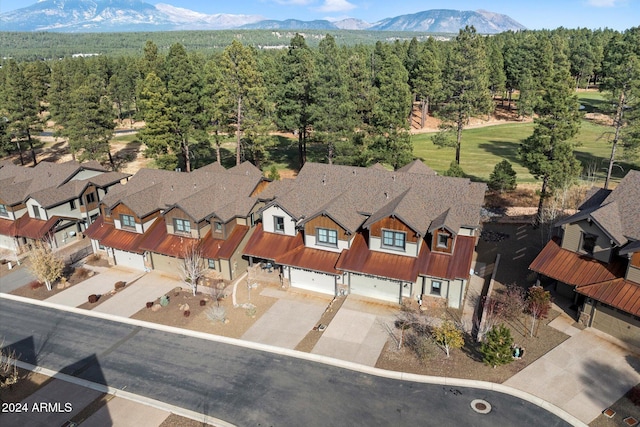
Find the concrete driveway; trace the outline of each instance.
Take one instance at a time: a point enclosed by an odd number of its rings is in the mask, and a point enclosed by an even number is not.
[[[290,349],[294,349],[297,345],[316,325],[327,306],[324,301],[300,301],[283,298],[275,302],[244,334],[241,339]]]
[[[105,405],[88,418],[82,422],[82,427],[109,427],[113,426],[124,427],[135,427],[140,426],[153,427],[160,426],[170,414],[169,412],[118,397],[114,397]]]
[[[640,382],[640,359],[635,355],[601,336],[595,331],[589,328],[576,333],[557,347],[508,380],[503,384],[531,393],[552,403],[568,412],[587,424],[599,416],[601,412],[620,398],[632,387]]]
[[[87,301],[88,296],[92,294],[101,295],[113,290],[116,282],[121,281],[129,283],[137,278],[142,276],[145,272],[119,267],[114,267],[91,277],[86,280],[56,294],[46,300],[48,302],[60,304],[68,306],[76,307],[81,305]]]
[[[378,358],[384,346],[388,339],[388,335],[384,327],[385,323],[393,322],[393,317],[383,311],[378,310],[372,311],[363,306],[362,302],[348,297],[329,325],[312,351],[313,353],[371,366],[375,366]]]
[[[151,271],[129,284],[122,290],[92,310],[93,311],[111,314],[116,316],[129,317],[145,307],[146,302],[153,301],[157,298],[182,285],[182,282],[178,279],[155,271]]]
[[[26,266],[20,266],[20,267],[16,267],[0,277],[0,292],[9,293],[37,279]]]

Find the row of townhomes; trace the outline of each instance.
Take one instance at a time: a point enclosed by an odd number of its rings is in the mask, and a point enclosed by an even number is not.
[[[258,218],[260,207],[264,204],[256,196],[268,182],[251,163],[246,162],[228,170],[216,163],[204,167],[189,173],[149,169],[142,169],[131,178],[127,184],[109,192],[101,202],[101,215],[84,233],[91,238],[95,253],[106,254],[112,263],[142,270],[157,270],[178,275],[187,250],[197,244],[209,268],[225,280],[232,280],[247,269],[247,261],[242,256],[242,251]]]
[[[614,190],[592,189],[577,213],[561,221],[558,236],[548,243],[529,267],[555,283],[558,293],[572,298],[579,311],[580,321],[587,326],[592,326],[640,348],[640,171],[631,170]]]
[[[17,255],[27,250],[34,241],[46,239],[55,247],[59,247],[78,239],[90,224],[95,221],[99,213],[98,204],[111,188],[118,187],[131,175],[106,170],[97,162],[78,163],[74,161],[58,164],[43,162],[32,168],[19,167],[8,161],[0,162],[0,249],[8,250]]]
[[[473,254],[477,240],[481,208],[486,185],[464,179],[439,176],[419,160],[396,171],[389,171],[378,165],[367,168],[306,163],[295,180],[273,182],[260,196],[266,203],[262,211],[262,222],[256,228],[244,251],[251,264],[257,260],[267,260],[283,268],[282,273],[292,286],[329,294],[355,294],[398,303],[404,298],[432,298],[445,299],[450,307],[461,307],[469,277]]]
[[[111,191],[100,201],[102,214],[84,233],[91,238],[95,252],[106,254],[113,263],[143,270],[155,269],[177,275],[186,247],[198,243],[209,267],[223,279],[232,280],[258,262],[273,266],[291,286],[333,295],[352,293],[398,303],[403,298],[429,296],[447,301],[451,307],[461,307],[469,277],[478,230],[485,185],[458,178],[440,177],[421,162],[417,161],[394,173],[378,165],[366,168],[307,163],[296,179],[270,182],[249,162],[227,170],[215,163],[188,174],[175,172],[143,169],[129,179],[127,184]]]

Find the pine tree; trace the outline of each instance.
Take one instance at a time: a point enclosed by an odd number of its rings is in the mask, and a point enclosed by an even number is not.
[[[555,38],[550,41],[550,45],[553,50],[553,56],[550,62],[547,77],[543,83],[544,93],[536,108],[537,117],[534,121],[535,124],[533,134],[521,142],[519,156],[532,175],[538,179],[543,179],[535,224],[539,225],[543,220],[543,210],[544,202],[555,189],[561,188],[573,182],[581,171],[581,166],[573,151],[574,146],[569,140],[576,135],[579,129],[580,121],[579,104],[573,90],[569,67],[563,52],[564,48],[560,39]]]
[[[178,166],[178,162],[176,154],[172,148],[173,137],[171,131],[172,127],[168,97],[165,85],[155,73],[151,72],[146,77],[143,82],[139,85],[139,103],[140,112],[145,122],[145,127],[140,130],[138,134],[139,138],[146,146],[144,153],[146,157],[150,157],[155,159],[158,166],[163,169],[173,170]]]
[[[316,71],[313,58],[313,52],[309,49],[303,36],[297,33],[292,39],[286,54],[281,63],[281,92],[276,107],[276,112],[281,129],[292,130],[298,134],[299,164],[301,168],[306,162],[307,152],[307,144],[313,123],[313,106],[316,96]]]
[[[513,191],[516,187],[516,174],[510,162],[506,159],[495,165],[494,169],[490,176],[488,186],[492,190],[501,192],[508,191]]]
[[[454,147],[456,151],[455,160],[459,165],[463,130],[473,116],[490,113],[493,109],[493,104],[489,90],[488,66],[483,39],[476,32],[475,27],[467,27],[460,31],[449,54],[444,71],[446,85],[445,89],[446,97],[445,103],[439,112],[439,116],[443,119],[443,124],[446,130],[455,130],[457,138],[435,138],[433,143],[440,144],[445,143]]]
[[[443,85],[441,64],[438,58],[437,50],[437,46],[434,41],[430,38],[431,42],[427,42],[418,53],[413,69],[409,71],[409,83],[415,95],[416,99],[420,101],[421,109],[421,120],[420,127],[424,128],[429,111],[430,105],[438,101],[441,94]]]
[[[485,336],[485,341],[482,343],[480,351],[483,356],[483,362],[489,366],[498,367],[496,366],[507,364],[513,361],[513,339],[510,331],[505,325],[501,324],[493,327]]]

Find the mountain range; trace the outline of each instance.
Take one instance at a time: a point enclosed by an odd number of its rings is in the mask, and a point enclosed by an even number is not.
[[[526,28],[506,15],[481,10],[475,11],[462,11],[442,9],[431,10],[384,19],[375,23],[369,23],[356,19],[350,18],[338,21],[319,20],[311,21],[303,21],[294,19],[280,20],[270,20],[258,15],[206,14],[166,4],[152,5],[141,0],[40,0],[35,5],[0,14],[0,30],[7,31],[109,32],[241,29],[298,30],[333,30],[408,31],[454,33],[468,25],[473,25],[479,33],[489,34],[512,30],[517,31]]]

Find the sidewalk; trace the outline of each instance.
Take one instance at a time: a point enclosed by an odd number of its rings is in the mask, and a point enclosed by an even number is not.
[[[640,382],[640,360],[629,351],[600,336],[597,332],[589,328],[581,331],[576,328],[571,329],[561,319],[556,325],[572,336],[557,347],[502,384],[527,392],[544,399],[573,415],[587,424],[599,416],[601,412],[619,399],[632,387]]]

